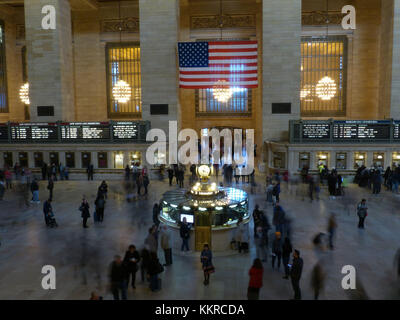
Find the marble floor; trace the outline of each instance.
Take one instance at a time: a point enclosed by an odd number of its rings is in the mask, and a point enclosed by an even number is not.
[[[91,218],[88,229],[83,229],[78,209],[83,193],[88,198],[92,207],[99,181],[59,181],[55,183],[53,207],[59,227],[55,229],[47,229],[43,222],[42,205],[47,195],[45,184],[41,182],[40,205],[33,204],[26,208],[20,195],[15,192],[7,192],[0,204],[0,299],[88,299],[91,291],[96,290],[107,299],[113,298],[107,290],[107,269],[115,254],[123,255],[129,243],[141,248],[148,229],[152,223],[152,207],[165,191],[171,188],[166,182],[151,180],[149,196],[127,204],[121,182],[109,181],[109,198],[106,206],[104,223],[96,226]],[[355,265],[357,276],[371,299],[400,299],[400,285],[394,273],[394,257],[400,245],[400,196],[384,191],[380,196],[373,196],[369,191],[353,186],[349,187],[344,198],[328,199],[326,189],[322,189],[320,201],[311,202],[293,188],[288,190],[284,185],[280,203],[293,219],[293,246],[299,249],[304,262],[301,284],[303,299],[313,299],[313,293],[310,287],[310,272],[317,261],[321,260],[327,276],[325,289],[320,299],[349,299],[349,293],[341,288],[342,277],[341,270],[344,265]],[[174,252],[173,263],[161,276],[163,287],[161,291],[152,293],[146,283],[141,283],[138,273],[136,290],[129,288],[127,299],[246,299],[248,280],[248,271],[255,256],[253,247],[248,254],[237,254],[232,251],[214,258],[216,273],[211,276],[210,286],[205,287],[202,282],[203,277],[198,254],[182,255]],[[282,279],[282,271],[272,270],[269,260],[264,266],[264,284],[260,294],[260,299],[291,299],[293,294],[290,282]],[[316,252],[310,239],[318,232],[326,230],[327,219],[330,212],[336,212],[338,224],[335,251]],[[43,265],[53,265],[56,269],[56,290],[44,290],[41,286],[41,269]],[[369,209],[365,230],[358,230],[355,206],[362,196],[368,199]],[[262,207],[271,222],[272,210],[265,200],[265,195],[260,185],[255,194],[250,194],[250,210],[257,203]],[[257,177],[258,184],[263,185],[264,177]],[[240,183],[239,187],[249,191],[249,187]],[[159,256],[163,262],[163,255],[160,250]]]

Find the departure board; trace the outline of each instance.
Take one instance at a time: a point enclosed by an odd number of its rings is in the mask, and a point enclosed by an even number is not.
[[[86,141],[84,142],[97,141],[108,140],[111,138],[110,131],[110,123],[106,122],[75,122],[71,123],[61,123],[60,126],[61,138],[61,142],[79,142]]]
[[[58,141],[58,132],[56,123],[10,123],[10,137],[12,142],[29,142],[33,141],[38,142],[53,142]]]
[[[8,125],[3,123],[4,124],[0,123],[0,141],[8,141]]]
[[[135,122],[114,122],[112,126],[113,128],[113,138],[116,140],[137,140],[138,138],[139,128],[139,124]]]
[[[400,139],[400,121],[394,121],[393,128],[393,138],[396,139]]]
[[[338,142],[343,141],[350,140],[390,140],[390,129],[391,125],[390,121],[382,120],[381,121],[377,120],[353,121],[334,121],[333,128],[333,140]]]
[[[328,123],[304,123],[302,126],[302,139],[305,140],[311,139],[312,140],[329,139],[330,137],[330,124]]]

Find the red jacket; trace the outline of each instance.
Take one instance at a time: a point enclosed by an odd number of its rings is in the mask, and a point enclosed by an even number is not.
[[[252,267],[249,271],[250,280],[249,283],[249,287],[254,288],[261,288],[262,286],[263,273],[263,269],[260,269]]]

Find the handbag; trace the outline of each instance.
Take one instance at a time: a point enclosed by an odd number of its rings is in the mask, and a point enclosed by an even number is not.
[[[211,266],[204,267],[204,272],[210,273],[214,273],[215,271],[215,267],[213,265],[209,265]]]

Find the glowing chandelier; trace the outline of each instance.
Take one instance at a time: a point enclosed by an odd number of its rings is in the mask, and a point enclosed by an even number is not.
[[[30,104],[29,93],[29,84],[28,82],[24,84],[23,84],[20,89],[19,94],[20,95],[20,99],[25,105],[29,105]]]
[[[336,85],[335,81],[330,78],[329,76],[326,76],[320,80],[316,86],[316,93],[319,98],[325,101],[330,100],[336,95]]]
[[[213,88],[213,95],[216,100],[223,103],[227,102],[232,96],[233,94],[232,90],[228,84],[228,82],[224,80],[220,80],[219,79]]]
[[[114,86],[112,90],[113,95],[114,99],[120,103],[126,103],[130,100],[131,94],[131,88],[129,84],[123,80],[119,80]]]
[[[305,99],[307,97],[311,94],[310,86],[308,85],[307,85],[302,88],[304,89],[301,89],[300,93],[300,97],[301,99]]]
[[[332,99],[336,94],[336,85],[335,81],[326,74],[325,77],[324,77],[320,80],[316,86],[316,93],[318,97],[322,100],[327,101]],[[327,9],[326,16],[327,14],[326,21],[327,26],[326,43],[326,60],[328,60],[328,41],[329,23],[329,19],[328,0],[327,1]],[[328,65],[328,61],[326,61],[326,65]]]

